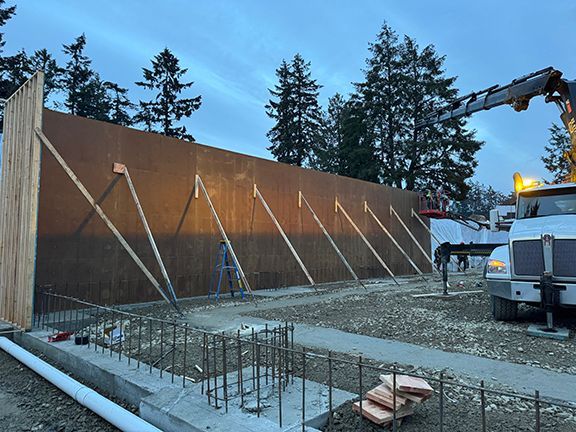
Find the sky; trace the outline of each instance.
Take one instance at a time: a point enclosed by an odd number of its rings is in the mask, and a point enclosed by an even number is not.
[[[148,95],[133,84],[141,78],[141,67],[149,67],[151,58],[165,47],[169,47],[189,70],[188,78],[195,82],[187,96],[202,95],[203,105],[184,123],[198,142],[259,157],[272,159],[266,134],[272,125],[263,108],[269,99],[268,89],[275,85],[275,70],[283,59],[291,59],[298,51],[312,66],[312,75],[321,84],[320,101],[323,107],[334,93],[349,94],[353,89],[353,82],[361,81],[369,43],[374,40],[385,20],[401,35],[406,34],[416,39],[422,47],[432,43],[445,58],[446,75],[458,77],[456,84],[463,94],[497,84],[506,84],[515,78],[548,66],[555,66],[569,79],[576,78],[576,65],[572,60],[571,45],[576,17],[576,1],[555,0],[553,10],[533,1],[484,1],[468,2],[437,0],[356,0],[293,0],[289,1],[239,0],[109,0],[89,1],[67,0],[7,0],[7,4],[17,4],[17,15],[4,27],[7,55],[23,47],[29,52],[45,47],[63,64],[61,47],[82,33],[88,38],[86,51],[102,78],[129,88],[132,100],[146,99]],[[548,176],[540,159],[549,135],[548,129],[553,122],[560,122],[557,108],[536,97],[528,111],[517,113],[506,106],[473,115],[468,123],[486,143],[478,155],[479,164],[474,179],[506,192],[512,190],[512,174],[517,170],[527,177],[540,178]]]

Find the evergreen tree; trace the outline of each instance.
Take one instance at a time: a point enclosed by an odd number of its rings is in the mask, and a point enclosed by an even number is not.
[[[566,181],[570,175],[570,164],[564,153],[571,151],[571,143],[570,138],[564,127],[561,127],[556,124],[554,124],[549,128],[550,136],[548,143],[545,147],[545,155],[541,157],[547,170],[553,175],[552,183],[560,183]]]
[[[98,73],[93,73],[93,75],[89,81],[82,87],[80,103],[77,106],[77,115],[84,117],[107,122],[111,121],[110,114],[111,108],[111,101],[107,91],[107,87],[100,77]]]
[[[59,85],[64,94],[64,107],[73,115],[87,116],[92,110],[90,106],[94,99],[90,92],[98,89],[97,83],[90,82],[94,79],[94,72],[91,68],[91,60],[83,53],[86,45],[86,36],[83,34],[76,38],[73,43],[63,46],[63,52],[69,59],[62,71]]]
[[[190,98],[180,98],[181,93],[192,86],[193,82],[182,82],[182,79],[187,72],[188,68],[180,68],[179,59],[166,47],[151,60],[152,69],[143,68],[143,81],[135,82],[138,86],[158,92],[151,101],[140,101],[138,111],[134,118],[135,122],[142,123],[148,131],[159,132],[167,136],[194,141],[193,136],[188,133],[185,126],[176,126],[175,122],[188,117],[201,106],[201,96]]]
[[[33,55],[29,59],[31,72],[34,72],[40,70],[44,72],[44,101],[46,102],[51,94],[59,88],[59,79],[61,71],[52,55],[45,49],[35,50]]]
[[[400,166],[402,155],[399,138],[402,131],[402,100],[404,80],[402,66],[402,47],[399,43],[397,35],[386,22],[377,37],[376,43],[370,43],[369,50],[371,56],[366,60],[365,81],[356,85],[356,90],[364,112],[365,130],[371,135],[364,138],[371,140],[375,151],[375,156],[379,162],[379,178],[382,183],[402,188],[403,173]]]
[[[25,51],[22,49],[13,55],[1,58],[1,74],[2,78],[0,83],[1,91],[3,98],[7,98],[19,88],[30,76],[33,70],[30,60]]]
[[[468,189],[465,180],[473,175],[476,164],[475,155],[483,143],[475,139],[475,132],[466,129],[464,119],[446,122],[416,131],[414,124],[427,113],[455,98],[458,92],[454,87],[455,77],[446,77],[443,69],[444,57],[438,55],[432,45],[421,50],[413,39],[406,37],[400,42],[397,34],[385,23],[375,42],[369,48],[371,55],[367,60],[364,81],[356,84],[356,97],[363,111],[365,149],[373,148],[378,167],[378,180],[382,183],[400,188],[415,189],[443,186],[448,189],[455,198],[462,198]]]
[[[468,192],[466,197],[467,198],[459,202],[454,203],[455,212],[464,216],[481,215],[487,217],[488,219],[490,211],[510,198],[510,196],[496,190],[491,185],[485,185],[474,181],[467,182]]]
[[[5,0],[0,0],[0,27],[2,27],[12,18],[16,11],[16,7],[15,5],[8,7],[3,7],[5,4]],[[3,48],[5,44],[4,33],[0,31],[0,54],[3,52]]]
[[[129,126],[132,125],[133,121],[129,111],[135,108],[134,104],[129,99],[127,95],[128,93],[128,89],[120,87],[118,84],[108,81],[104,83],[107,95],[109,106],[109,121],[113,123],[125,126]]]
[[[322,171],[340,174],[341,164],[340,155],[343,145],[343,123],[345,119],[347,107],[346,106],[346,101],[341,94],[337,93],[328,100],[328,108],[323,114],[321,126],[321,137],[319,144],[315,150],[313,160],[311,164],[312,168]]]
[[[279,81],[274,90],[269,89],[270,93],[276,100],[270,100],[266,107],[267,115],[277,121],[267,135],[271,142],[270,150],[277,160],[299,166],[309,165],[313,163],[314,154],[321,137],[322,110],[318,102],[319,89],[322,87],[311,77],[310,62],[306,62],[300,54],[296,54],[289,66],[284,60],[276,72]]]
[[[403,100],[405,104],[404,109],[406,128],[403,138],[405,180],[407,189],[420,189],[430,186],[446,186],[455,198],[465,197],[468,187],[465,180],[472,176],[477,165],[475,155],[484,143],[475,139],[476,131],[466,130],[466,119],[454,120],[431,126],[416,131],[413,125],[426,114],[453,99],[457,96],[457,89],[453,87],[456,77],[446,77],[443,68],[445,57],[438,55],[434,47],[430,45],[421,50],[413,39],[405,37],[403,46],[404,74],[406,82]]]

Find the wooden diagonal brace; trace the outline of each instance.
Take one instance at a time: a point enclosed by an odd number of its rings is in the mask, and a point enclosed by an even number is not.
[[[65,161],[56,149],[39,128],[35,128],[35,132],[45,146],[51,153],[88,202],[117,239],[133,260],[164,299],[170,304],[173,304],[166,295],[158,282],[140,259],[105,213]]]
[[[364,203],[364,211],[370,214],[379,226],[384,232],[396,247],[406,259],[414,269],[422,278],[425,282],[429,281],[424,277],[422,272],[410,257],[404,250],[392,235],[386,228],[373,212],[368,205],[366,201]]]
[[[352,268],[336,244],[320,220],[306,199],[303,194],[299,190],[299,205],[304,202],[309,211],[331,245],[339,257],[342,262],[350,273],[356,282],[360,284],[363,288],[367,289],[366,288]]]
[[[254,198],[258,198],[275,225],[292,254],[298,263],[300,267],[306,276],[311,285],[316,289],[314,281],[298,254],[291,243],[283,229],[265,200],[258,189],[256,184],[254,184]]]
[[[113,171],[117,173],[125,176],[129,189],[134,201],[140,218],[143,225],[155,257],[165,281],[166,285],[174,303],[177,303],[177,297],[170,279],[158,249],[154,238],[148,223],[129,173],[128,168],[124,164],[114,163]]]
[[[395,216],[402,226],[419,249],[432,266],[433,270],[436,270],[433,261],[423,248],[418,241],[404,222],[392,206],[391,204],[390,206],[390,214]]]
[[[357,233],[361,238],[369,249],[379,262],[392,278],[397,285],[399,285],[399,283],[396,279],[394,274],[374,248],[364,235],[359,228],[345,210],[339,203],[336,197],[335,203],[335,207],[336,211],[340,210],[345,217],[352,226]]]
[[[228,237],[220,220],[207,191],[200,176],[196,174],[195,181],[195,198],[198,198],[198,191],[201,189],[206,200],[209,208],[220,232],[222,239],[226,244],[229,252],[238,269],[242,281],[247,292],[251,294],[253,300],[254,299],[254,295],[247,279],[238,259],[236,254]]]

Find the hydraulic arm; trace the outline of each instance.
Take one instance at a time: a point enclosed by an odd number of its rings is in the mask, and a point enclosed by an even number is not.
[[[545,102],[555,102],[561,113],[561,119],[570,136],[572,146],[570,151],[565,154],[571,165],[571,181],[576,181],[576,122],[574,110],[576,106],[576,81],[570,81],[562,78],[562,72],[550,67],[521,77],[504,86],[495,85],[478,92],[474,92],[459,98],[439,109],[429,114],[416,124],[416,128],[420,128],[437,123],[471,114],[479,111],[486,110],[502,105],[510,105],[517,111],[522,111],[527,109],[532,98],[536,96],[545,96]]]

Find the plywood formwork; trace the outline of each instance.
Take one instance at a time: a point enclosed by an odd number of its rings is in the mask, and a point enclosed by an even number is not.
[[[44,78],[43,73],[38,72],[10,97],[5,103],[2,151],[2,177],[0,181],[0,318],[25,329],[30,329],[32,325],[33,294],[34,290],[37,225],[41,145],[33,129],[42,127],[43,86]]]
[[[424,272],[430,272],[430,265],[389,211],[390,204],[400,214],[423,246],[429,248],[429,233],[409,214],[418,204],[417,194],[367,182],[301,168],[110,124],[45,110],[43,131],[148,268],[159,278],[161,273],[126,184],[111,169],[118,160],[127,165],[164,263],[179,298],[207,293],[211,273],[214,267],[220,236],[206,200],[194,198],[196,175],[200,176],[246,274],[250,286],[257,289],[309,283],[268,213],[253,196],[255,183],[316,283],[351,279],[350,274],[331,246],[307,209],[298,207],[299,191],[303,193],[360,279],[389,276],[342,213],[334,211],[335,196],[395,275],[413,274],[415,270],[364,210],[364,201],[370,202],[372,210]],[[140,270],[127,255],[50,154],[46,152],[42,161],[38,235],[37,284],[102,303],[131,303],[159,299],[156,290],[142,279]]]

